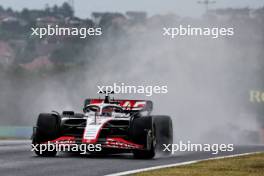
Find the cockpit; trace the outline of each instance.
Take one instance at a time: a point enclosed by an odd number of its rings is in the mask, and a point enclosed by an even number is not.
[[[117,105],[110,104],[106,104],[96,105],[90,104],[84,108],[84,113],[88,116],[96,116],[113,117],[123,117],[125,114],[122,107],[121,107]]]

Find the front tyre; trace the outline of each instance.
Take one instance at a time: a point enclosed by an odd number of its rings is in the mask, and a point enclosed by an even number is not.
[[[148,150],[137,150],[133,151],[134,158],[141,159],[151,159],[155,157],[156,151],[156,140],[155,127],[153,127],[153,129],[148,131],[147,134],[146,141]]]
[[[146,149],[144,150],[137,150],[133,151],[134,157],[137,158],[146,159],[150,159],[154,157],[157,152],[158,152],[164,155],[168,155],[171,153],[168,151],[163,151],[164,147],[164,145],[167,145],[173,143],[173,130],[172,121],[170,117],[168,116],[144,116],[133,120],[132,131],[132,135],[134,139],[134,142],[140,144],[144,144]]]
[[[34,151],[36,155],[44,157],[51,157],[56,156],[57,153],[56,148],[49,150],[48,147],[43,147],[42,149],[41,145],[44,145],[45,142],[58,138],[59,134],[60,125],[61,119],[59,115],[53,114],[40,114],[37,121],[37,125],[34,129],[32,139],[32,144],[36,146],[36,148]]]
[[[54,157],[58,154],[57,153],[56,149],[48,150],[49,149],[42,150],[41,148],[43,147],[40,147],[40,144],[34,144],[37,145],[37,150],[34,150],[34,151],[37,156],[44,157]]]

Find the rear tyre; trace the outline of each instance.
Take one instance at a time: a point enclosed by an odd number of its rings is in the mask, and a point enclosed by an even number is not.
[[[156,151],[159,152],[164,155],[169,155],[170,153],[170,151],[164,151],[164,145],[172,144],[173,142],[173,127],[171,118],[168,116],[154,116],[153,119],[154,119],[154,123],[156,128]]]
[[[35,150],[36,155],[44,157],[51,157],[56,156],[57,152],[55,147],[54,150],[49,150],[47,149],[41,152],[40,151],[40,144],[43,144],[44,143],[55,139],[58,138],[59,134],[60,125],[61,119],[59,115],[51,114],[40,114],[37,121],[37,125],[34,129],[32,139],[32,144],[36,145],[37,150]]]

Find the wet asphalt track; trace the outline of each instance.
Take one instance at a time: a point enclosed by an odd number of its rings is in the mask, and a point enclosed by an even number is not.
[[[80,155],[73,155],[61,153],[56,158],[43,158],[37,157],[29,150],[31,149],[29,141],[10,141],[6,142],[0,141],[0,176],[37,176],[35,175],[43,176],[97,176],[130,170],[161,165],[184,162],[194,160],[203,159],[220,156],[260,151],[264,151],[264,146],[250,145],[252,146],[242,146],[236,147],[234,152],[221,153],[217,155],[213,155],[209,153],[180,153],[174,156],[163,158],[159,158],[151,160],[139,160],[133,159],[132,155],[123,155],[102,156]]]

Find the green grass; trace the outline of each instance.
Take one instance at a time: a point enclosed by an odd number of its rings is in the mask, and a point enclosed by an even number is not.
[[[18,137],[0,137],[0,140],[28,140],[31,138],[22,137],[16,138]]]
[[[145,172],[137,173],[139,174],[135,174],[132,176],[264,176],[264,153],[259,153],[261,154],[255,154],[244,156],[242,156],[231,158],[204,161],[193,164],[183,166],[168,168],[157,170]]]

